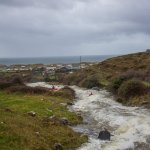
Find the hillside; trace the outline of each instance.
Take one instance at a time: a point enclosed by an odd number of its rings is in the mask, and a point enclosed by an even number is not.
[[[91,88],[95,86],[101,87],[105,87],[111,91],[117,98],[118,100],[122,102],[122,100],[120,100],[120,96],[118,96],[118,92],[119,88],[125,79],[126,80],[137,80],[146,86],[146,91],[144,87],[144,94],[142,94],[142,99],[139,95],[129,97],[133,99],[129,102],[128,100],[128,104],[133,105],[140,105],[146,101],[146,103],[150,103],[149,96],[150,76],[150,51],[145,51],[147,52],[140,52],[138,53],[125,55],[112,58],[106,60],[90,67],[82,70],[73,74],[68,75],[64,78],[64,82],[67,84],[74,84],[83,87],[87,88]],[[119,82],[117,86],[118,86],[115,92],[111,89],[109,88],[112,87],[112,84],[117,84],[114,82]],[[150,104],[147,104],[148,108],[149,107],[148,105]],[[127,102],[124,103],[127,104]]]

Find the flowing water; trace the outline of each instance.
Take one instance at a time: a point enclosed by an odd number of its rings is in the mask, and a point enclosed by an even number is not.
[[[76,98],[75,105],[71,106],[71,110],[79,113],[83,116],[84,120],[84,124],[74,127],[74,130],[77,131],[87,134],[89,137],[89,142],[85,144],[77,150],[134,150],[150,150],[150,111],[148,110],[136,107],[129,107],[123,106],[113,100],[113,96],[112,98],[109,93],[104,90],[99,91],[86,90],[73,86],[75,87],[71,87],[76,91]],[[103,129],[104,127],[108,129],[113,135],[110,141],[102,141],[97,138],[98,136],[99,131]],[[89,92],[90,94],[91,92],[92,91],[93,95],[89,96]]]
[[[69,107],[70,111],[73,111],[82,116],[84,120],[83,124],[73,127],[74,130],[88,135],[89,139],[88,143],[83,144],[78,150],[150,150],[150,110],[145,109],[143,108],[122,106],[122,105],[114,101],[112,96],[104,90],[98,91],[82,89],[78,87],[74,86],[72,88],[76,91],[76,99],[73,106]],[[97,138],[99,133],[103,128],[107,128],[113,135],[110,141],[102,141]],[[44,83],[33,84],[28,84],[31,86],[36,86],[36,85],[40,86],[51,87],[51,86]],[[93,95],[89,96],[92,91]]]

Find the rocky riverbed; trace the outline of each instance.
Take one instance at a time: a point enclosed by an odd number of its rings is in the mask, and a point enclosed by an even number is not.
[[[104,90],[97,91],[84,89],[74,86],[72,86],[76,93],[76,98],[73,106],[69,106],[70,111],[73,111],[82,116],[84,120],[83,124],[73,127],[75,131],[88,135],[89,139],[88,143],[83,144],[78,150],[150,150],[150,110],[142,108],[134,107],[127,107],[120,104],[114,101],[112,96],[108,92]],[[107,128],[113,135],[110,141],[102,141],[97,138],[99,133],[103,128]],[[51,88],[52,86],[45,83],[35,83],[33,84],[27,84],[30,86],[42,86]],[[93,95],[90,95],[91,91]]]
[[[75,111],[83,116],[84,120],[84,124],[74,127],[74,130],[87,134],[89,137],[89,142],[85,144],[77,150],[149,150],[150,148],[150,111],[146,109],[135,107],[129,107],[123,106],[120,104],[114,101],[112,96],[106,91],[104,90],[98,91],[82,89],[78,87],[74,86],[75,87],[71,87],[76,91],[76,99],[75,103],[76,104],[71,107],[71,111]],[[113,135],[110,141],[102,141],[97,138],[99,133],[103,128],[107,128]],[[93,95],[89,96],[89,95],[92,91]]]

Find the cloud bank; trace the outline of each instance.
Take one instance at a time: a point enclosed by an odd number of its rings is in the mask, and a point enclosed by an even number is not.
[[[150,0],[145,0],[140,1],[134,0],[58,0],[60,1],[48,0],[0,0],[0,57],[22,57],[52,56],[81,55],[122,54],[134,52],[150,48],[150,26],[149,28],[150,20],[149,14]]]

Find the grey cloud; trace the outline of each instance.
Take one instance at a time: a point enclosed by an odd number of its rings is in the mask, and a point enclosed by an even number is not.
[[[61,54],[66,55],[91,54],[104,54],[123,53],[128,52],[133,49],[133,51],[143,49],[150,47],[149,43],[150,37],[150,26],[149,28],[150,21],[149,14],[150,2],[149,0],[145,0],[137,2],[136,0],[63,0],[15,0],[0,0],[0,52],[1,56],[8,55],[14,55],[18,56],[25,55],[43,55],[57,55]]]

